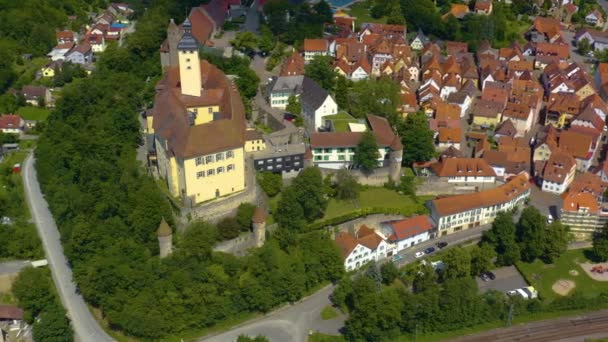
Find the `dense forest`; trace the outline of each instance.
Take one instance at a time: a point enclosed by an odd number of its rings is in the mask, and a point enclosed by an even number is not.
[[[163,216],[173,225],[171,209],[164,196],[136,160],[135,151],[141,140],[137,112],[152,99],[154,82],[160,75],[158,48],[164,38],[166,26],[170,16],[181,22],[189,3],[165,0],[153,2],[138,22],[136,33],[128,37],[126,47],[110,46],[100,57],[97,71],[90,77],[67,84],[36,149],[38,175],[47,200],[59,227],[66,252],[71,263],[81,292],[88,302],[102,310],[111,327],[132,336],[148,339],[154,339],[188,330],[204,328],[246,312],[265,312],[284,302],[294,301],[321,284],[339,279],[343,272],[340,253],[330,238],[320,232],[290,235],[289,244],[280,244],[271,238],[265,245],[245,259],[212,252],[212,246],[218,239],[218,231],[215,226],[202,222],[195,223],[175,239],[177,249],[171,257],[160,260],[155,232]]]

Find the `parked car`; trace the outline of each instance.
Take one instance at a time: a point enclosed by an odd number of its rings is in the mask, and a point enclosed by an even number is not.
[[[538,293],[536,289],[532,286],[527,286],[529,287],[526,287],[510,291],[507,292],[507,295],[512,296],[520,296],[524,299],[533,299],[538,297]]]
[[[296,116],[290,113],[284,113],[284,120],[291,122],[293,122],[295,120]]]
[[[446,248],[445,247],[449,244],[446,242],[440,242],[435,245],[440,249]]]
[[[480,274],[480,278],[484,281],[496,280],[496,276],[491,272],[487,271],[488,272],[483,272]]]
[[[424,256],[425,254],[425,253],[421,251],[417,251],[419,252],[416,252],[414,256],[416,257],[414,258],[420,258]]]
[[[430,247],[424,250],[425,255],[426,254],[430,254],[434,252],[435,250],[435,248],[434,247]]]
[[[550,224],[552,223],[554,219],[552,215],[550,213],[547,217],[547,223]]]
[[[398,255],[394,255],[393,258],[393,262],[399,261],[400,260],[404,258],[401,255],[397,254]]]

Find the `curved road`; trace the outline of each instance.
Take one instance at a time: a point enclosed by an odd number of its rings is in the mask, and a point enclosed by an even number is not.
[[[35,160],[31,153],[25,160],[22,174],[27,201],[43,245],[55,285],[64,306],[67,310],[74,330],[76,340],[80,342],[107,342],[114,341],[99,325],[90,312],[81,295],[76,293],[76,287],[72,277],[72,272],[63,251],[57,227],[41,191],[34,166]]]

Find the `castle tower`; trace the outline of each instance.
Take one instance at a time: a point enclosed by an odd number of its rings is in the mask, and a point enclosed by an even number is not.
[[[401,172],[403,152],[403,146],[400,139],[398,135],[395,134],[395,137],[393,141],[390,146],[391,151],[389,153],[389,179],[395,183],[399,183],[401,180]]]
[[[264,245],[265,239],[266,226],[265,217],[266,215],[264,209],[258,206],[255,211],[252,217],[252,221],[253,231],[255,242],[255,247],[261,247]]]
[[[177,67],[179,63],[177,46],[180,41],[181,37],[181,33],[179,28],[176,24],[173,19],[171,19],[167,29],[167,40],[169,51],[169,67]]]
[[[168,256],[172,253],[172,230],[163,217],[156,232],[158,237],[160,254],[160,258],[164,258]]]
[[[187,95],[199,97],[201,94],[201,89],[202,85],[201,76],[200,63],[198,51],[198,42],[192,35],[192,25],[187,17],[183,24],[184,33],[177,46],[179,65],[181,88],[182,95]]]

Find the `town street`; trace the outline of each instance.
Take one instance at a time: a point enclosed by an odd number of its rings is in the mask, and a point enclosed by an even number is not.
[[[39,185],[34,165],[35,159],[31,153],[25,161],[22,176],[24,181],[25,193],[30,211],[37,228],[51,271],[53,280],[58,293],[64,306],[67,310],[75,333],[76,342],[99,342],[114,341],[99,325],[93,317],[81,295],[76,292],[76,287],[72,277],[72,272],[63,251],[58,230]]]

